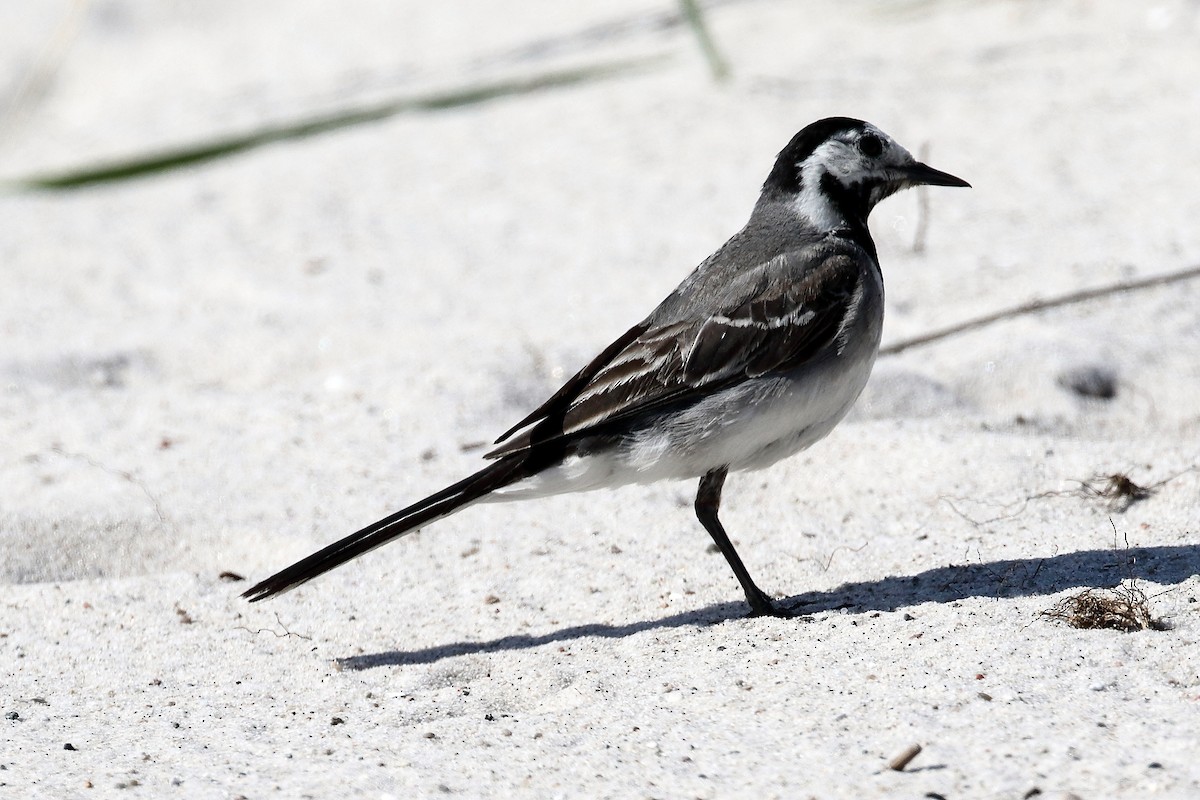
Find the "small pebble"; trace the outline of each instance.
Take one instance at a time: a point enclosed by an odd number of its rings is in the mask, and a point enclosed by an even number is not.
[[[1065,370],[1057,378],[1059,385],[1081,397],[1092,399],[1110,400],[1116,397],[1118,380],[1115,371],[1108,367],[1092,365]]]

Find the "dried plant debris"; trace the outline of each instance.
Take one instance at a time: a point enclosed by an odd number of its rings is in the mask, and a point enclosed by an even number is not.
[[[1144,630],[1168,630],[1170,626],[1164,621],[1152,615],[1146,594],[1132,579],[1110,589],[1088,589],[1065,598],[1053,607],[1042,612],[1044,616],[1065,622],[1072,627],[1082,629],[1105,629],[1132,632]]]
[[[955,501],[965,501],[969,498],[939,497],[952,511],[975,527],[1011,520],[1021,516],[1032,501],[1053,497],[1076,497],[1101,501],[1110,512],[1123,513],[1136,503],[1154,496],[1162,486],[1186,474],[1200,471],[1200,466],[1192,466],[1156,482],[1143,485],[1136,482],[1125,472],[1098,473],[1087,479],[1069,479],[1079,487],[1062,490],[1048,490],[1016,500],[1006,506],[996,505],[1000,510],[998,514],[981,520],[973,517],[958,508]],[[1150,465],[1145,465],[1144,469],[1151,469]],[[977,503],[984,502],[974,498]]]
[[[1136,503],[1149,498],[1156,494],[1159,488],[1181,476],[1196,471],[1198,467],[1192,466],[1156,482],[1144,485],[1138,484],[1125,472],[1099,473],[1086,480],[1076,480],[1080,485],[1079,489],[1062,492],[1045,492],[1034,497],[1043,497],[1059,495],[1073,495],[1104,500],[1112,511],[1123,513]]]
[[[1123,512],[1136,502],[1149,498],[1166,480],[1146,487],[1135,483],[1128,475],[1119,472],[1106,475],[1096,476],[1081,483],[1081,492],[1086,496],[1092,496],[1106,500],[1113,510]]]

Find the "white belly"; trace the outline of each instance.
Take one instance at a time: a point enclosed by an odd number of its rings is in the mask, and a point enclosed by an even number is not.
[[[483,501],[503,501],[662,480],[698,478],[713,469],[726,465],[731,471],[761,469],[805,449],[826,436],[847,413],[866,384],[874,359],[874,345],[865,353],[847,353],[790,375],[753,380],[703,400],[686,410],[633,432],[618,444],[585,454],[569,456],[560,464],[493,493]]]

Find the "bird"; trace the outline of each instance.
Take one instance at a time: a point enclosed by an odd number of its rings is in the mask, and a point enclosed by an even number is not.
[[[254,602],[285,592],[388,542],[478,503],[509,501],[660,480],[699,479],[693,510],[736,576],[753,616],[792,616],[793,610],[775,602],[753,580],[718,517],[727,474],[766,467],[816,444],[842,420],[865,386],[880,346],[884,305],[884,285],[876,248],[867,226],[868,215],[880,201],[905,188],[921,185],[969,187],[967,181],[926,165],[872,123],[847,117],[829,117],[804,126],[779,152],[746,225],[705,260],[647,316],[606,347],[539,406],[497,438],[482,469],[311,554],[251,587],[242,596]]]

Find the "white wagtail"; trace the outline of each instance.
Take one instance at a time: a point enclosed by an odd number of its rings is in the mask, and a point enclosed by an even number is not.
[[[849,410],[866,383],[880,344],[884,299],[882,275],[866,220],[875,204],[899,190],[921,184],[968,187],[969,183],[923,164],[874,125],[850,118],[826,118],[803,128],[779,154],[747,224],[686,278],[651,314],[613,342],[534,411],[498,438],[489,466],[305,558],[252,587],[243,595],[255,602],[290,589],[417,528],[479,502],[505,501],[667,479],[700,479],[694,511],[734,571],[754,615],[786,615],[751,578],[717,517],[721,493],[728,471],[763,468],[809,447],[828,434]]]

